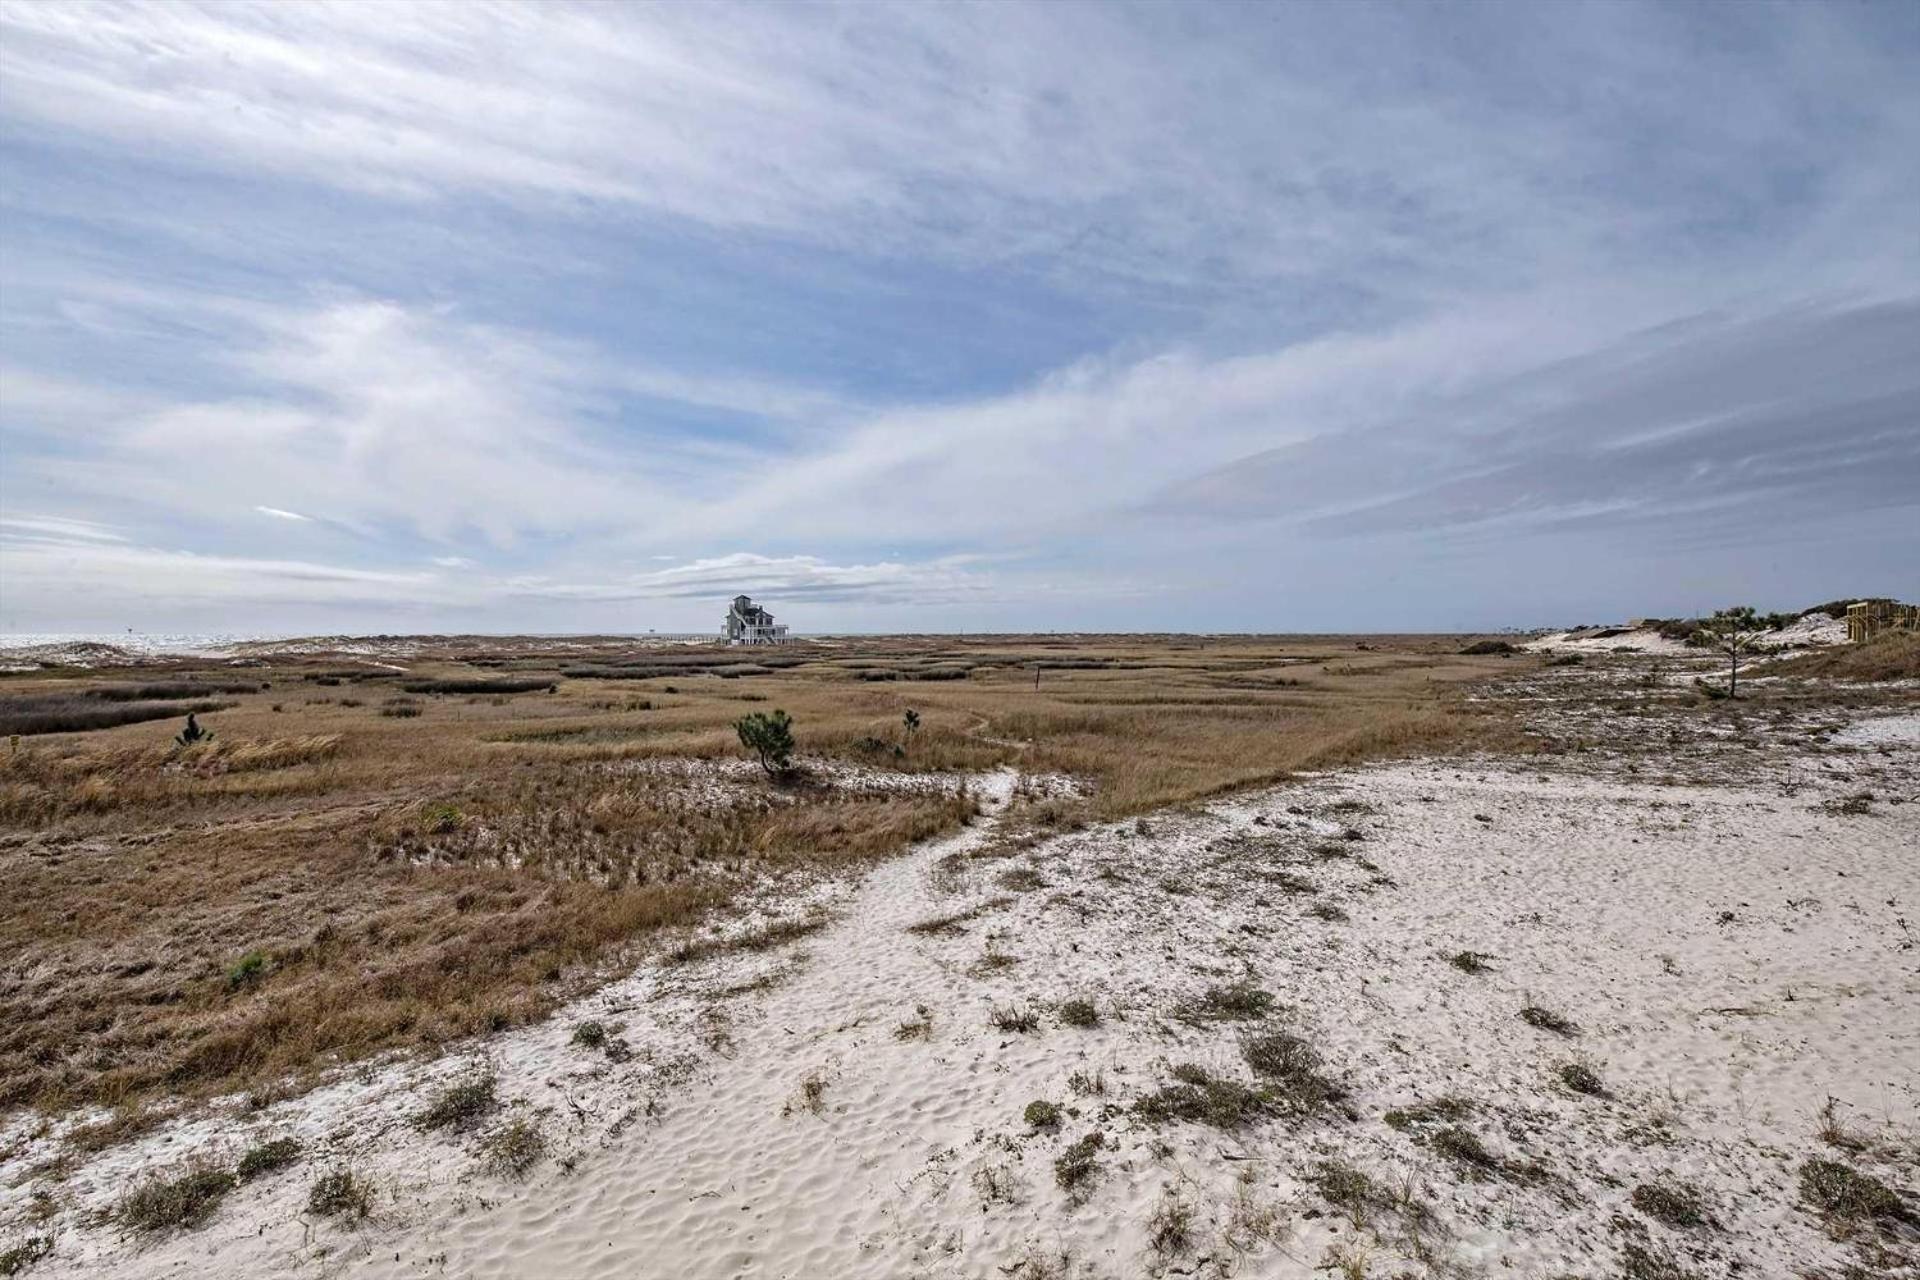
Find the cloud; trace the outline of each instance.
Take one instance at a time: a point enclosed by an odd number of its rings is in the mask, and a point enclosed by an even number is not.
[[[1168,487],[1143,506],[1152,511],[1216,521],[1280,520],[1319,534],[1380,534],[1497,527],[1507,532],[1656,526],[1672,534],[1774,539],[1838,511],[1912,505],[1920,468],[1920,361],[1920,297],[1876,303],[1808,305],[1758,317],[1705,316],[1625,338],[1579,356],[1436,399],[1415,416],[1364,424],[1244,457]]]
[[[0,9],[0,111],[35,128],[228,172],[272,175],[407,202],[502,196],[543,212],[592,219],[611,209],[707,228],[781,235],[902,256],[929,253],[976,262],[1051,261],[1095,275],[1181,286],[1344,276],[1380,288],[1513,275],[1560,254],[1656,240],[1681,261],[1696,232],[1764,236],[1791,185],[1817,182],[1837,165],[1901,155],[1888,124],[1916,102],[1898,25],[1816,9],[1687,11],[1619,5],[1550,13],[1500,5],[1441,15],[1381,7],[1309,6],[1244,22],[1235,10],[1070,6],[540,6],[410,7],[370,14],[358,7],[166,3],[77,8],[12,1]],[[1823,110],[1834,67],[1881,109]],[[1711,78],[1715,110],[1698,109],[1700,79]]]
[[[569,583],[526,578],[505,584],[510,593],[535,599],[602,602],[645,600],[722,600],[742,592],[813,605],[854,603],[922,606],[985,599],[1007,590],[1007,585],[979,572],[978,557],[951,557],[915,563],[894,560],[841,565],[808,555],[772,556],[745,551],[697,560],[671,569],[622,576],[603,582]]]
[[[89,521],[62,517],[25,515],[18,517],[0,518],[0,536],[9,540],[66,542],[76,540],[84,543],[99,542],[124,542],[125,537],[108,526]]]
[[[311,518],[296,512],[281,509],[268,506],[256,505],[253,510],[262,514],[278,519],[296,522],[310,522]]]

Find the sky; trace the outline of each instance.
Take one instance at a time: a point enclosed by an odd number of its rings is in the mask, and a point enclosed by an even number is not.
[[[749,591],[796,631],[1469,631],[1687,614],[1738,602],[1782,610],[1849,595],[1920,596],[1920,4],[1874,4],[714,4],[0,3],[0,632],[613,632],[717,630],[727,597]]]

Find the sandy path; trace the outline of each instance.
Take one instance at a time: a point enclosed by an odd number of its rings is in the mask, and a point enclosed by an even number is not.
[[[894,1043],[892,1032],[920,1000],[949,1010],[977,1002],[966,979],[925,952],[905,928],[927,914],[927,870],[936,860],[980,844],[1011,792],[1014,775],[989,774],[981,788],[985,821],[870,872],[845,919],[807,944],[812,958],[801,975],[771,993],[750,1020],[734,1024],[728,1054],[667,1104],[666,1116],[633,1144],[585,1159],[572,1177],[543,1195],[528,1195],[428,1229],[396,1262],[376,1260],[353,1274],[418,1275],[421,1254],[443,1258],[447,1274],[512,1276],[669,1275],[688,1277],[887,1275],[890,1262],[867,1254],[866,1241],[890,1229],[898,1191],[940,1147],[971,1135],[966,1091],[928,1095],[920,1072],[899,1069],[911,1052]],[[825,1081],[822,1114],[815,1116],[801,1104],[801,1081],[810,1074]]]

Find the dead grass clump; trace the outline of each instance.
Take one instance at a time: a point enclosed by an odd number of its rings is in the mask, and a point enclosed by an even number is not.
[[[1031,1009],[1021,1005],[993,1006],[989,1013],[989,1023],[1003,1032],[1026,1034],[1039,1030],[1039,1018]]]
[[[1370,1209],[1386,1203],[1387,1198],[1384,1193],[1366,1173],[1342,1161],[1330,1159],[1319,1162],[1309,1174],[1307,1180],[1323,1199],[1346,1216],[1357,1226],[1363,1225]]]
[[[1018,892],[1024,892],[1036,890],[1046,887],[1047,882],[1038,870],[1029,866],[1018,866],[1004,871],[996,879],[996,883],[1007,890]]]
[[[1816,1159],[1804,1163],[1798,1176],[1801,1199],[1817,1212],[1835,1235],[1844,1237],[1867,1227],[1883,1228],[1895,1225],[1920,1226],[1920,1218],[1899,1193],[1874,1176],[1839,1161]]]
[[[1345,910],[1336,905],[1328,903],[1317,903],[1309,909],[1308,914],[1321,920],[1333,923],[1345,923],[1350,921],[1350,916]]]
[[[1061,1022],[1067,1026],[1084,1029],[1096,1027],[1100,1021],[1100,1016],[1093,1001],[1086,998],[1071,998],[1061,1003],[1058,1012]]]
[[[1344,1090],[1320,1074],[1321,1059],[1319,1053],[1301,1037],[1285,1032],[1271,1032],[1250,1037],[1241,1043],[1242,1054],[1251,1069],[1266,1085],[1270,1101],[1282,1109],[1296,1115],[1309,1114],[1344,1096]]]
[[[896,1026],[893,1034],[895,1040],[904,1042],[913,1041],[925,1041],[930,1039],[932,1023],[931,1009],[924,1005],[917,1005],[913,1019],[903,1021]]]
[[[1475,1177],[1499,1175],[1504,1169],[1504,1163],[1480,1141],[1471,1131],[1459,1126],[1449,1126],[1433,1133],[1429,1141],[1433,1149],[1458,1165]]]
[[[1577,1024],[1555,1012],[1540,1006],[1530,1004],[1522,1008],[1519,1014],[1520,1018],[1532,1026],[1566,1037],[1576,1036],[1578,1032]]]
[[[989,1206],[996,1204],[1016,1204],[1019,1199],[1019,1179],[1011,1166],[1004,1163],[979,1166],[972,1175],[971,1180],[984,1205]]]
[[[818,1117],[823,1113],[825,1095],[829,1081],[823,1072],[815,1070],[802,1077],[797,1093],[795,1102],[789,1104],[789,1111],[796,1107]]]
[[[1420,1132],[1437,1125],[1458,1123],[1472,1113],[1473,1105],[1470,1100],[1456,1095],[1446,1095],[1408,1107],[1389,1110],[1383,1117],[1385,1123],[1400,1131]]]
[[[1187,1006],[1184,1012],[1189,1019],[1211,1021],[1254,1020],[1265,1018],[1272,1011],[1274,999],[1271,993],[1257,987],[1249,980],[1213,987]]]
[[[1621,1280],[1695,1280],[1694,1274],[1687,1271],[1666,1252],[1630,1240],[1622,1246],[1621,1261]]]
[[[546,1154],[548,1147],[547,1135],[537,1121],[526,1117],[516,1117],[490,1135],[483,1144],[484,1164],[489,1171],[500,1176],[520,1178],[525,1176]]]
[[[22,1273],[34,1263],[48,1256],[52,1251],[54,1242],[53,1237],[44,1235],[28,1237],[0,1252],[0,1277],[13,1277]]]
[[[827,918],[818,916],[792,920],[776,921],[760,928],[733,936],[690,941],[669,952],[667,958],[673,963],[690,963],[729,953],[744,951],[764,951],[811,935],[824,929],[830,923]]]
[[[242,1156],[236,1170],[239,1181],[246,1182],[291,1166],[299,1161],[304,1151],[303,1145],[295,1138],[283,1137],[255,1145]]]
[[[1706,1225],[1709,1221],[1698,1189],[1683,1181],[1668,1178],[1653,1182],[1636,1185],[1630,1195],[1630,1203],[1643,1214],[1669,1227],[1688,1228]]]
[[[374,1196],[372,1185],[364,1176],[346,1168],[338,1168],[323,1174],[311,1185],[307,1201],[308,1212],[321,1217],[345,1217],[357,1221],[370,1215]]]
[[[498,1106],[496,1078],[489,1073],[472,1079],[445,1086],[414,1119],[415,1127],[423,1131],[450,1129],[457,1132],[470,1128],[482,1117]]]
[[[1593,1097],[1606,1098],[1612,1096],[1599,1075],[1589,1066],[1576,1062],[1561,1064],[1555,1070],[1555,1074],[1568,1089],[1576,1093]]]
[[[1162,1256],[1184,1253],[1193,1245],[1194,1205],[1174,1187],[1168,1186],[1162,1193],[1147,1221],[1147,1235],[1150,1248]]]
[[[134,1188],[117,1204],[116,1217],[124,1225],[142,1233],[197,1227],[209,1218],[224,1198],[238,1183],[233,1174],[217,1167],[202,1165],[173,1176],[154,1175]]]
[[[1105,1143],[1104,1133],[1096,1129],[1070,1144],[1054,1162],[1055,1181],[1058,1185],[1073,1195],[1084,1195],[1099,1173],[1098,1155]]]
[[[1448,962],[1454,967],[1465,973],[1479,975],[1492,971],[1492,965],[1488,962],[1495,958],[1491,955],[1470,950],[1462,950],[1449,957]]]
[[[1254,1089],[1237,1081],[1215,1076],[1199,1065],[1190,1063],[1173,1067],[1174,1082],[1136,1100],[1135,1113],[1150,1123],[1180,1121],[1204,1123],[1226,1130],[1238,1129],[1271,1113],[1274,1104],[1268,1091]]]

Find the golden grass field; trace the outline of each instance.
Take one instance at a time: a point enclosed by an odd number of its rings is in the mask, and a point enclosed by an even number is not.
[[[436,1044],[534,1018],[615,967],[661,927],[687,925],[718,909],[752,876],[813,873],[883,856],[966,820],[972,803],[953,783],[914,790],[859,781],[1011,764],[1030,774],[1071,774],[1084,784],[1081,800],[1047,802],[1034,816],[1047,824],[1123,815],[1359,759],[1514,744],[1516,731],[1495,702],[1463,701],[1462,690],[1533,659],[1456,656],[1460,637],[1338,639],[854,639],[781,649],[772,657],[708,648],[596,650],[589,662],[507,642],[453,644],[385,666],[327,656],[10,677],[0,691],[14,708],[153,704],[127,701],[141,682],[223,683],[207,700],[164,704],[168,717],[89,731],[14,737],[0,764],[0,1105],[130,1104],[148,1098],[266,1087],[373,1051]],[[650,770],[647,761],[720,761],[743,757],[731,723],[745,712],[781,708],[793,715],[802,767],[798,780],[778,785],[730,770],[724,786],[700,785],[705,764]],[[551,680],[552,688],[515,693],[406,693],[404,685],[428,678]],[[180,749],[175,706],[225,704],[200,716],[212,743]],[[909,739],[901,719],[909,707],[922,726]]]

